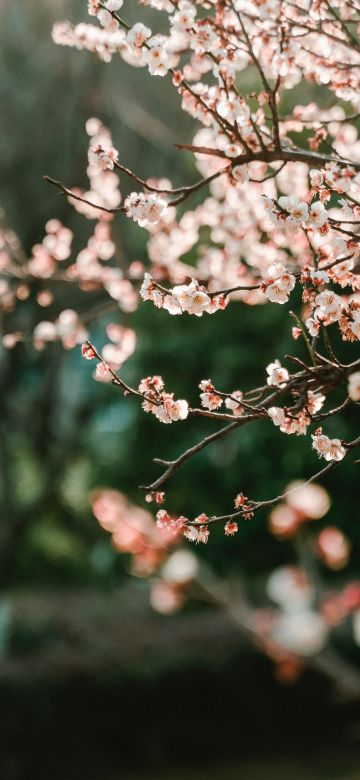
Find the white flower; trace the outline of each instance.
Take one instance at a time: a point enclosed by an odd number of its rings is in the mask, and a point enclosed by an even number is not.
[[[355,337],[359,340],[360,340],[360,317],[358,312],[357,317],[355,313],[354,316],[354,321],[349,324],[349,326]]]
[[[227,144],[224,149],[224,151],[227,157],[234,158],[239,157],[241,154],[241,148],[238,144],[232,143],[231,144]],[[236,168],[241,168],[241,166],[236,166]]]
[[[321,615],[310,609],[305,609],[304,611],[283,614],[279,619],[272,633],[273,639],[288,651],[306,657],[311,656],[321,651],[326,643],[328,632],[328,628],[325,620]]]
[[[186,526],[183,532],[184,537],[186,538],[190,541],[195,542],[195,543],[199,541],[200,529],[197,528],[193,526]]]
[[[152,75],[165,76],[167,73],[170,67],[168,55],[165,48],[164,43],[152,42],[157,40],[155,38],[150,40],[149,45],[150,48],[147,51],[147,62],[150,74]]]
[[[126,213],[128,217],[132,217],[139,225],[144,227],[150,224],[156,224],[164,214],[167,209],[168,205],[165,200],[155,193],[139,193],[133,192],[125,200],[124,205],[126,209]]]
[[[218,104],[217,107],[218,114],[229,121],[233,123],[236,121],[241,127],[248,123],[250,115],[250,111],[246,103],[242,100],[234,95],[230,95],[222,98]]]
[[[194,314],[198,316],[201,316],[211,302],[211,298],[202,290],[199,289],[192,292],[190,297],[190,301],[188,309],[189,314]]]
[[[264,208],[265,211],[269,213],[273,212],[274,207],[274,204],[273,199],[268,196],[264,195],[262,195],[262,204]]]
[[[353,617],[353,627],[354,639],[357,645],[360,646],[360,609],[358,609],[354,612]]]
[[[151,29],[147,27],[141,23],[136,23],[127,33],[126,39],[129,44],[134,46],[138,48],[142,47],[145,42],[151,37],[152,33]]]
[[[241,404],[243,398],[243,394],[241,390],[236,390],[231,393],[231,398],[226,398],[225,403],[226,408],[233,412],[234,415],[239,416],[243,414],[244,408]]]
[[[323,173],[317,169],[311,169],[309,172],[310,181],[312,187],[319,187],[323,182]]]
[[[313,442],[313,448],[317,451],[319,455],[323,457],[328,461],[340,461],[345,457],[346,451],[339,439],[330,439],[326,435],[320,434],[316,434],[312,436]]]
[[[235,181],[239,184],[241,184],[247,182],[249,178],[249,173],[248,166],[246,165],[237,165],[232,168],[232,175]],[[228,156],[229,156],[228,152],[226,152]]]
[[[214,47],[218,41],[218,38],[211,25],[207,24],[203,24],[199,26],[196,32],[191,34],[190,44],[191,48],[200,53],[212,51]]]
[[[215,410],[222,406],[223,401],[221,397],[215,392],[202,392],[200,396],[202,406],[210,410]]]
[[[289,216],[287,217],[287,221],[302,222],[308,220],[309,213],[307,204],[301,201],[295,196],[281,196],[278,201],[280,208],[288,212]]]
[[[320,328],[320,323],[315,320],[315,319],[310,317],[306,319],[305,324],[309,332],[312,337],[316,337],[318,335]]]
[[[284,425],[285,421],[285,414],[284,409],[283,409],[279,407],[270,407],[268,410],[268,414],[272,421],[275,426],[280,426]]]
[[[182,399],[175,401],[174,402],[171,396],[164,398],[163,402],[159,405],[150,409],[155,415],[160,422],[167,424],[177,421],[186,419],[189,413],[189,409],[187,401]]]
[[[186,311],[190,314],[194,314],[197,316],[201,316],[206,309],[210,306],[212,302],[210,296],[198,286],[197,280],[193,280],[190,285],[179,285],[174,287],[171,292],[171,301],[168,303],[173,306],[177,305],[172,300],[176,301],[183,311]],[[176,310],[170,313],[178,313]]]
[[[274,303],[283,304],[287,302],[289,298],[289,294],[287,290],[282,287],[281,282],[276,281],[268,286],[266,290],[266,295],[269,301]],[[293,276],[292,278],[294,281],[295,286],[295,279]]]
[[[44,342],[55,341],[57,336],[57,332],[56,327],[54,323],[49,321],[40,321],[34,329],[33,336],[35,342]]]
[[[354,401],[360,401],[360,370],[351,374],[348,378],[348,393],[350,398]]]
[[[173,421],[183,420],[187,418],[189,412],[188,401],[181,399],[174,402],[171,407],[170,415]]]
[[[121,9],[123,5],[123,0],[106,0],[104,4],[109,11],[114,12],[115,12]]]
[[[269,282],[266,289],[266,297],[272,302],[282,304],[288,301],[290,292],[294,289],[296,281],[295,276],[289,273],[283,265],[278,263],[272,265],[267,269],[267,274]]]
[[[339,319],[341,315],[343,307],[343,301],[341,297],[332,291],[326,289],[317,295],[315,299],[317,306],[314,314],[316,319],[325,320],[329,322],[333,322]]]
[[[163,304],[163,308],[167,310],[171,315],[177,315],[182,314],[182,309],[179,300],[173,295],[169,294],[164,297]]]
[[[316,228],[320,228],[327,222],[328,218],[327,212],[322,202],[320,201],[315,201],[310,207],[309,211],[308,224]]]
[[[174,30],[182,32],[188,30],[193,26],[196,16],[196,10],[194,6],[190,3],[183,0],[178,4],[178,9],[173,15],[170,20],[173,26]]]
[[[288,371],[282,367],[279,360],[275,360],[274,362],[268,365],[266,369],[268,376],[267,380],[267,384],[271,386],[276,386],[281,388],[285,386],[289,378]]]
[[[100,9],[97,14],[97,18],[100,23],[102,27],[106,28],[108,30],[113,26],[114,20],[117,27],[118,23],[113,18],[111,14],[108,10],[102,9]]]
[[[172,292],[172,296],[177,299],[183,311],[187,311],[190,305],[190,299],[192,290],[195,289],[195,283],[190,285],[178,285],[173,288]]]
[[[114,168],[114,161],[112,157],[108,154],[105,152],[103,152],[98,155],[98,164],[100,169],[103,170],[113,170]]]
[[[326,399],[325,396],[320,393],[317,393],[313,391],[307,391],[307,401],[306,405],[310,414],[313,415],[320,411]]]
[[[102,149],[99,145],[99,147],[89,150],[89,161],[90,165],[96,168],[101,171],[112,170],[114,169],[115,163],[118,159],[118,154],[117,150],[113,147],[106,149]]]
[[[168,582],[179,584],[187,583],[195,579],[198,574],[199,568],[198,559],[192,552],[182,549],[171,554],[162,568],[161,573],[162,577]]]
[[[314,595],[313,587],[306,574],[302,569],[294,566],[281,566],[272,572],[267,582],[266,587],[267,593],[270,599],[280,606],[284,611],[289,612],[302,610],[310,605]]]
[[[153,288],[153,281],[151,275],[146,272],[144,276],[144,279],[142,285],[140,289],[140,294],[144,301],[145,300],[149,300],[151,297],[151,292]]]
[[[321,284],[326,283],[329,281],[329,277],[327,272],[322,270],[315,269],[311,269],[309,272],[309,276],[312,281],[316,284]]]
[[[99,5],[98,0],[88,0],[88,14],[91,16],[96,16],[98,12],[99,8]]]

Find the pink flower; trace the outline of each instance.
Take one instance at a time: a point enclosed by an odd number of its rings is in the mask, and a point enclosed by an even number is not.
[[[321,228],[328,220],[328,214],[323,204],[320,200],[313,203],[310,207],[309,211],[308,224],[315,228]]]
[[[201,316],[211,302],[210,298],[205,292],[198,289],[191,292],[188,310],[188,314],[194,314],[198,316]]]
[[[214,392],[204,392],[200,394],[201,404],[204,407],[210,410],[215,410],[221,407],[223,402],[221,397]]]
[[[83,344],[81,347],[81,353],[84,358],[88,360],[90,360],[96,357],[96,355],[93,348],[88,344]]]
[[[348,563],[350,552],[350,545],[346,537],[338,528],[329,526],[319,533],[317,544],[319,553],[324,562],[331,568],[337,570],[342,568]]]
[[[271,302],[282,304],[288,301],[290,293],[294,288],[296,280],[294,276],[286,271],[286,268],[280,264],[275,264],[270,266],[267,272],[268,276],[268,281],[265,282],[266,286],[266,295]]]
[[[243,414],[244,408],[241,403],[243,398],[243,394],[241,390],[236,390],[232,392],[232,393],[230,398],[225,398],[225,404],[226,408],[230,410],[235,416],[239,416]]]
[[[355,402],[360,401],[360,370],[351,374],[348,378],[348,393],[350,398]]]
[[[312,436],[313,442],[313,448],[317,451],[319,455],[323,457],[328,461],[340,461],[346,456],[346,450],[339,439],[334,439],[332,440],[324,434],[316,434]]]
[[[234,521],[228,520],[224,527],[224,531],[226,536],[233,536],[238,530],[238,524]]]
[[[202,513],[194,519],[194,522],[200,524],[207,523],[208,519],[207,515],[204,513]]]
[[[140,49],[146,41],[150,38],[152,34],[151,30],[141,23],[136,23],[127,33],[126,39],[129,44],[134,46]]]
[[[321,410],[326,399],[325,395],[312,391],[307,391],[307,399],[306,406],[308,410],[309,414],[313,415]]]
[[[285,422],[286,416],[283,408],[277,407],[270,407],[268,410],[268,414],[275,426],[283,426]]]
[[[196,528],[193,526],[186,526],[183,531],[183,534],[185,538],[192,542],[198,543],[199,539],[200,529]]]
[[[286,221],[289,223],[300,223],[305,221],[308,219],[309,213],[308,207],[306,203],[300,201],[297,197],[293,196],[281,196],[278,201],[280,208],[286,211],[289,215]]]
[[[272,363],[267,366],[266,370],[268,375],[267,382],[268,385],[282,388],[286,386],[286,384],[289,379],[289,375],[287,370],[281,366],[280,361],[277,359]]]
[[[149,40],[149,48],[146,53],[148,67],[151,75],[161,76],[165,76],[169,69],[169,58],[163,41],[158,41],[159,35]]]
[[[95,379],[99,381],[110,382],[112,377],[109,370],[105,364],[103,363],[98,363],[96,367],[95,374]]]
[[[156,525],[161,529],[166,527],[170,524],[171,520],[170,516],[166,510],[162,509],[163,510],[159,510],[156,514]]]
[[[151,224],[156,224],[166,212],[167,208],[167,203],[165,200],[155,193],[140,193],[132,192],[126,199],[124,203],[127,216],[130,217],[140,225],[140,226],[145,227]]]
[[[112,12],[116,12],[122,8],[123,4],[123,0],[105,0],[104,4],[109,11]]]
[[[234,502],[234,505],[236,509],[239,509],[245,505],[248,499],[242,492],[236,495]]]
[[[105,150],[99,145],[90,151],[90,158],[91,164],[98,168],[101,171],[113,170],[116,163],[118,159],[118,154],[117,150],[113,146]]]

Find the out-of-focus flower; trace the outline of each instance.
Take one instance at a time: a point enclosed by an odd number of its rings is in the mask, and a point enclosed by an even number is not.
[[[286,488],[285,492],[287,493],[286,500],[288,505],[299,513],[302,517],[315,520],[321,519],[329,510],[331,504],[329,495],[326,490],[322,486],[315,483],[308,483],[297,480],[290,483]]]
[[[348,562],[351,550],[349,541],[341,531],[335,527],[329,526],[322,530],[317,539],[317,548],[320,556],[326,565],[335,570],[343,568]]]
[[[184,603],[185,597],[183,593],[175,586],[172,583],[164,581],[156,581],[151,584],[150,597],[150,604],[155,611],[165,615],[170,615],[175,613],[180,610]]]
[[[360,370],[351,374],[348,379],[348,389],[349,397],[354,401],[360,401]]]
[[[161,569],[161,574],[164,579],[169,582],[179,584],[185,584],[190,582],[197,577],[199,569],[198,558],[189,550],[178,550],[171,554]]]
[[[302,610],[311,604],[314,594],[313,588],[304,570],[294,566],[284,566],[273,571],[267,582],[267,593],[270,599],[281,606],[284,611]]]
[[[302,611],[282,614],[279,619],[272,633],[272,638],[282,647],[299,656],[310,657],[320,652],[324,647],[326,643],[328,635],[328,628],[325,620],[321,615],[310,609],[307,609]]]

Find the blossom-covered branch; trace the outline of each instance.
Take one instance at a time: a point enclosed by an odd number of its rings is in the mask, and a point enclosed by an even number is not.
[[[95,379],[112,383],[141,402],[144,411],[166,425],[197,416],[218,427],[173,460],[160,460],[165,470],[147,489],[152,496],[191,458],[217,440],[255,420],[277,427],[283,435],[308,435],[317,453],[329,463],[319,474],[323,475],[357,446],[318,428],[329,419],[341,419],[360,402],[360,363],[355,358],[337,358],[339,336],[345,348],[360,341],[360,143],[358,137],[360,70],[359,9],[347,0],[323,0],[310,4],[279,0],[141,0],[138,21],[131,26],[127,21],[127,3],[122,0],[87,0],[88,17],[75,22],[57,22],[53,29],[54,43],[89,51],[105,62],[117,57],[157,78],[168,77],[183,111],[191,115],[196,126],[192,143],[177,142],[178,150],[192,153],[199,175],[193,184],[171,183],[159,170],[149,179],[131,170],[106,127],[93,117],[85,124],[89,140],[87,168],[88,187],[67,186],[58,178],[44,178],[66,196],[71,206],[96,225],[87,246],[72,258],[72,233],[54,219],[48,223],[43,243],[34,247],[31,258],[18,261],[4,234],[2,302],[12,311],[40,279],[44,287],[37,296],[42,307],[56,300],[56,283],[78,284],[81,291],[102,296],[87,312],[59,311],[56,320],[39,320],[31,336],[37,349],[59,339],[68,349],[83,341],[83,355],[96,360]],[[134,331],[112,322],[106,331],[110,342],[99,352],[88,338],[92,313],[114,305],[125,313],[134,311],[142,298],[160,309],[166,329],[168,315],[220,316],[234,303],[252,306],[255,324],[258,305],[292,305],[294,354],[280,355],[275,347],[272,363],[263,367],[264,385],[248,389],[215,387],[211,379],[200,381],[200,406],[174,397],[156,371],[133,388],[123,380],[119,371],[136,348]],[[120,261],[110,226],[119,213],[146,230],[147,263]],[[303,86],[322,85],[321,101],[301,103]],[[250,500],[238,505],[239,516],[248,516],[269,503]],[[11,329],[3,337],[8,348],[30,335]],[[194,537],[194,521],[180,519],[185,534]],[[153,30],[141,20],[141,6],[148,6],[149,17]],[[210,523],[202,522],[202,541],[206,541]],[[234,521],[232,515],[223,515],[224,525]]]

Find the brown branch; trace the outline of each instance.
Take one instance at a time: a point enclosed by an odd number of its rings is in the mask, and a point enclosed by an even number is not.
[[[215,441],[225,436],[237,428],[251,421],[259,418],[263,414],[257,416],[253,415],[239,418],[225,427],[206,437],[196,444],[189,448],[173,461],[163,461],[156,458],[156,462],[165,464],[169,466],[162,475],[150,485],[146,486],[139,486],[143,489],[150,491],[156,490],[162,486],[186,461]]]
[[[108,208],[95,203],[83,197],[76,194],[71,190],[65,186],[62,182],[58,181],[47,175],[44,175],[43,178],[46,182],[56,187],[64,194],[71,198],[86,204],[96,209],[109,213],[125,212],[127,210],[123,207]]]

